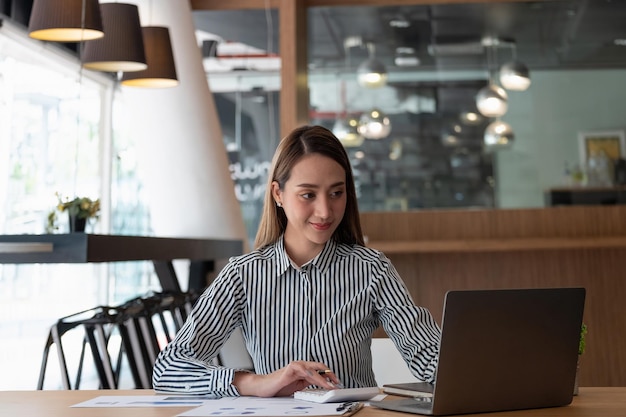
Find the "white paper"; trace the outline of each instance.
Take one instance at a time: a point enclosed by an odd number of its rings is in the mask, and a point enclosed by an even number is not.
[[[183,417],[200,417],[211,416],[226,417],[241,416],[245,417],[268,416],[311,416],[334,415],[341,415],[344,411],[336,411],[341,403],[317,403],[290,398],[282,397],[265,398],[245,397],[229,397],[206,401],[203,405],[177,415]]]
[[[199,407],[207,401],[212,401],[202,397],[197,396],[171,395],[148,395],[144,396],[100,396],[87,401],[76,404],[71,407],[83,407],[98,408],[117,407]]]

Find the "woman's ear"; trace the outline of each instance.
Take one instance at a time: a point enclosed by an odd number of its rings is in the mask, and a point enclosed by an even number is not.
[[[282,204],[280,187],[277,181],[273,181],[271,184],[271,191],[273,198],[276,203],[276,204],[280,206]]]

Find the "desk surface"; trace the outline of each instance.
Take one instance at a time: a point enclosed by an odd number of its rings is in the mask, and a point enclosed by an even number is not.
[[[153,390],[102,390],[98,391],[80,390],[78,391],[0,391],[0,416],[74,417],[172,417],[190,408],[70,408],[71,405],[103,395],[152,395]],[[480,416],[489,417],[626,417],[626,387],[581,387],[579,395],[575,397],[571,405],[562,407],[482,414]],[[410,415],[366,407],[356,415],[360,417],[387,417],[406,416]]]

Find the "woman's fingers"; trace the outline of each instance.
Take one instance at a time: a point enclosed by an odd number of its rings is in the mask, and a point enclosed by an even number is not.
[[[281,396],[288,396],[308,386],[313,385],[326,389],[343,388],[343,386],[332,370],[322,363],[305,361],[296,361],[268,375],[258,375],[252,374],[239,376],[237,385],[241,395],[254,395],[262,397]]]
[[[290,366],[292,365],[303,368],[306,375],[305,379],[310,382],[310,385],[315,385],[323,388],[330,389],[342,387],[341,383],[338,378],[331,369],[329,369],[324,363],[314,362],[299,361],[297,362],[293,362]]]

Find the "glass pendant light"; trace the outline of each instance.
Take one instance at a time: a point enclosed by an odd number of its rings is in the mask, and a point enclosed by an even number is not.
[[[482,41],[486,51],[488,79],[488,85],[483,88],[477,93],[476,100],[476,105],[479,112],[486,117],[499,117],[504,115],[508,108],[508,96],[505,90],[494,82],[495,72],[495,68],[497,68],[497,48],[502,42],[498,38],[487,36]]]
[[[104,34],[99,2],[98,0],[34,0],[28,26],[29,36],[35,39],[46,41],[65,42],[79,42],[101,38]]]
[[[482,123],[483,119],[482,115],[477,112],[473,111],[465,111],[460,114],[460,120],[463,124],[471,126],[473,125],[477,125],[481,123]]]
[[[511,147],[514,140],[514,132],[509,124],[498,119],[487,126],[484,136],[484,144],[487,150],[493,150]]]
[[[531,85],[530,72],[527,66],[522,62],[517,59],[517,51],[515,43],[511,43],[512,53],[512,59],[508,62],[507,62],[500,68],[499,75],[500,82],[503,87],[509,90],[518,91],[525,91]]]
[[[345,148],[358,147],[362,145],[365,139],[358,131],[359,120],[349,114],[348,109],[347,86],[345,80],[341,78],[341,74],[337,73],[337,78],[339,81],[339,100],[341,108],[341,112],[334,124],[332,131],[334,135],[338,138]],[[344,41],[346,62],[345,68],[346,72],[349,72],[349,40]]]
[[[505,114],[508,108],[508,96],[505,90],[501,87],[490,83],[489,85],[481,89],[476,96],[476,106],[481,114],[487,117],[499,117]]]
[[[499,75],[500,82],[505,89],[516,91],[525,91],[530,86],[531,82],[528,67],[520,61],[513,61],[506,63],[500,68]]]
[[[375,46],[371,43],[367,43],[367,47],[369,52],[369,58],[360,65],[357,70],[357,78],[358,82],[362,87],[371,88],[379,88],[386,85],[388,74],[385,66],[382,62],[375,58]]]
[[[403,149],[403,145],[401,141],[397,139],[391,142],[390,147],[389,155],[389,159],[393,161],[399,160],[402,156]]]
[[[358,129],[359,121],[353,117],[348,117],[346,118],[340,118],[336,120],[332,129],[333,134],[335,135],[346,148],[353,147],[358,147],[362,145],[365,138],[359,133]]]
[[[385,138],[391,133],[391,123],[389,118],[381,111],[375,108],[370,111],[362,115],[360,119],[358,129],[359,133],[367,139],[372,139],[376,140]]]

